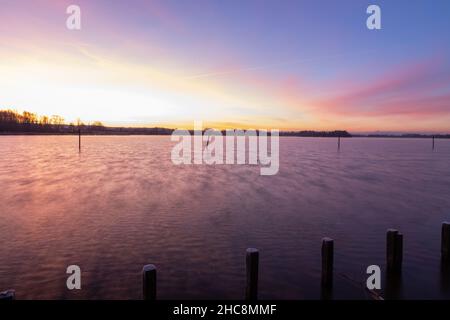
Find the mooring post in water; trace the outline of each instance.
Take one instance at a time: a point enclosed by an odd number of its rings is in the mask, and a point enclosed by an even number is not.
[[[259,251],[254,248],[248,248],[246,252],[246,300],[257,300],[258,282],[259,255]]]
[[[450,223],[448,222],[443,222],[442,226],[441,241],[441,256],[443,261],[448,262],[450,261]]]
[[[79,152],[81,152],[81,130],[80,126],[78,126],[78,130],[79,142]]]
[[[15,291],[13,290],[6,290],[8,291],[0,292],[0,300],[15,300]]]
[[[156,267],[152,264],[148,264],[143,267],[143,299],[146,300],[156,300]]]
[[[341,140],[340,136],[338,136],[338,150],[340,150]]]
[[[400,273],[401,271],[403,255],[403,235],[398,232],[398,230],[392,229],[388,229],[387,232],[386,258],[387,260],[387,269],[389,273]]]
[[[331,288],[333,283],[333,275],[334,253],[334,240],[330,238],[322,238],[322,246],[321,250],[322,258],[322,273],[321,282],[323,287],[327,288]]]
[[[435,148],[435,137],[433,134],[432,139],[432,150],[436,149]]]

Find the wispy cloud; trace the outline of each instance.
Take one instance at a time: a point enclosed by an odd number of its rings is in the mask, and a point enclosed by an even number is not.
[[[364,115],[374,117],[392,115],[417,115],[450,113],[450,76],[444,59],[437,57],[428,60],[400,66],[385,73],[376,79],[358,84],[343,84],[345,88],[342,93],[312,102],[319,111],[344,116],[360,116]]]

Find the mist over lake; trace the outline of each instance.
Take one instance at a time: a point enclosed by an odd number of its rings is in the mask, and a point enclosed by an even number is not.
[[[364,288],[367,265],[378,264],[384,271],[386,230],[395,227],[404,234],[404,252],[400,296],[405,299],[450,299],[450,276],[441,270],[440,257],[441,223],[450,219],[450,140],[437,140],[434,152],[429,139],[346,138],[341,140],[340,151],[334,138],[280,137],[280,170],[275,176],[260,176],[258,165],[174,165],[169,156],[174,144],[168,136],[83,136],[82,152],[78,153],[78,136],[0,136],[0,291],[14,288],[18,299],[140,299],[142,289],[141,268],[150,262],[158,267],[158,299],[242,299],[245,291],[245,249],[252,246],[260,250],[259,297],[263,299],[320,299],[321,238],[330,237],[335,240],[335,278],[333,297],[337,299],[367,298]],[[66,267],[73,264],[80,265],[82,272],[82,290],[68,291],[66,287]]]

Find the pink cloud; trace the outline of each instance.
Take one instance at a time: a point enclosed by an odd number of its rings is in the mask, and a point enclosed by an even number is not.
[[[355,84],[346,92],[312,102],[315,106],[316,110],[322,113],[351,116],[373,116],[425,114],[429,115],[446,113],[450,114],[450,76],[444,68],[443,59],[432,59],[427,61],[400,67],[387,73],[379,78],[369,83]],[[344,84],[345,88],[349,88],[348,84]]]
[[[444,95],[423,97],[421,98],[415,98],[389,101],[381,104],[376,110],[368,113],[368,115],[379,116],[391,115],[432,116],[443,114],[450,114],[450,94],[446,94]]]

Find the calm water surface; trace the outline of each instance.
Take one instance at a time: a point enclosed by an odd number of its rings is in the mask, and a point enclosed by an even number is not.
[[[87,298],[92,299],[137,299],[141,297],[141,271],[143,264],[154,263],[158,268],[158,294],[160,299],[181,298],[241,299],[245,290],[245,249],[252,246],[260,249],[260,297],[264,299],[320,299],[320,249],[322,236],[335,238],[335,286],[333,295],[335,299],[368,298],[361,287],[365,281],[365,268],[372,263],[384,267],[386,228],[398,228],[404,233],[404,266],[400,289],[396,293],[402,298],[450,298],[450,275],[440,267],[440,229],[442,221],[450,220],[450,140],[438,140],[432,153],[430,139],[344,139],[338,153],[335,139],[280,138],[280,170],[277,176],[260,176],[258,166],[174,166],[170,159],[172,143],[169,136],[84,137],[82,154],[78,154],[77,137],[3,136],[0,140],[0,291],[14,288],[19,299]],[[65,286],[67,265],[78,264],[82,270],[82,291],[68,291]]]

